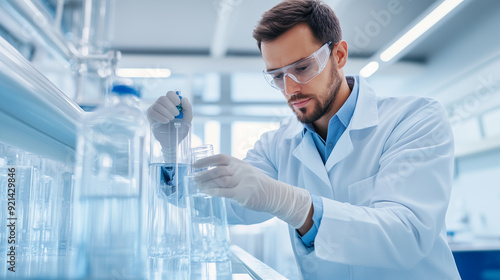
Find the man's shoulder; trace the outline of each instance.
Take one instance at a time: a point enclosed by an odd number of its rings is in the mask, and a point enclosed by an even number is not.
[[[288,140],[297,137],[301,137],[302,133],[304,129],[304,125],[297,120],[295,116],[290,116],[281,120],[279,128],[268,132],[265,135],[269,140],[278,141]]]
[[[423,117],[427,115],[429,116],[436,115],[436,114],[442,116],[445,114],[444,110],[441,104],[437,101],[431,98],[426,97],[414,96],[394,96],[390,97],[386,96],[377,97],[377,103],[379,115],[384,115],[389,118],[394,118],[398,119],[405,118],[417,115]]]
[[[409,132],[420,134],[425,131],[429,131],[437,128],[441,128],[449,127],[447,113],[439,102],[431,98],[415,96],[403,96],[399,97],[379,97],[378,104],[379,117],[382,130],[387,132],[394,141],[401,138],[405,134]],[[394,142],[388,140],[387,144]]]
[[[406,109],[420,108],[426,106],[440,106],[439,102],[434,99],[428,97],[414,96],[377,96],[377,102],[379,106],[396,107],[402,107]]]

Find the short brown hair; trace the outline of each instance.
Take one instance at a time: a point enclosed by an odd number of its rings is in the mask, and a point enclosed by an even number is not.
[[[264,13],[253,32],[253,36],[257,41],[258,48],[261,49],[261,43],[274,40],[295,26],[300,23],[306,23],[310,28],[314,36],[319,42],[323,44],[329,41],[333,43],[331,47],[342,39],[342,33],[339,21],[333,10],[327,5],[317,0],[285,0]]]

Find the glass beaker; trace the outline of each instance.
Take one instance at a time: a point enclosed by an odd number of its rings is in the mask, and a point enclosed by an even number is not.
[[[34,167],[29,164],[28,153],[20,149],[11,146],[7,148],[6,161],[6,168],[2,172],[3,175],[10,175],[4,178],[7,180],[12,177],[14,186],[11,189],[9,186],[9,198],[15,198],[15,211],[11,212],[9,211],[7,219],[14,218],[16,226],[15,227],[15,242],[17,250],[16,254],[19,257],[20,263],[25,259],[29,263],[28,257],[31,253],[31,243],[30,239],[31,229],[31,224],[30,206],[32,202],[31,193],[35,180]]]
[[[151,127],[150,170],[150,179],[148,211],[148,247],[149,259],[148,270],[150,279],[190,279],[189,254],[189,211],[186,194],[184,180],[191,166],[190,157],[190,124],[176,120],[167,124],[153,123]]]
[[[224,198],[211,196],[199,191],[194,180],[194,173],[202,171],[193,169],[191,174],[185,180],[189,194],[188,193],[190,207],[191,221],[191,273],[192,279],[231,279],[231,266],[229,246],[229,236],[227,224],[227,218]],[[199,159],[214,155],[213,149],[212,145],[203,145],[191,149],[193,163]]]
[[[56,171],[52,162],[44,158],[34,157],[33,159],[36,177],[35,188],[31,190],[32,204],[32,209],[31,213],[32,225],[31,239],[32,245],[32,254],[37,256],[46,255],[54,255],[58,253],[58,215],[60,211],[58,203],[59,198],[58,187],[55,183]]]
[[[0,278],[29,277],[29,266],[31,259],[30,223],[31,219],[30,212],[31,202],[30,192],[33,188],[34,180],[33,166],[29,166],[28,153],[23,150],[12,146],[4,145],[1,152],[0,181],[2,201],[5,201],[5,208],[1,216],[0,244],[2,248],[2,253],[0,259],[2,272],[0,272]]]

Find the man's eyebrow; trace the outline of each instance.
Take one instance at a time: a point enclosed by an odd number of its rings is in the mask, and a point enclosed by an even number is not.
[[[267,72],[269,72],[283,68],[290,66],[296,63],[298,63],[305,60],[311,56],[310,54],[309,56],[302,58],[296,61],[282,67],[269,69],[266,69]]]

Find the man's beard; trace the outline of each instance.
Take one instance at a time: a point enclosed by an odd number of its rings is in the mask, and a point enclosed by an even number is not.
[[[308,109],[304,107],[298,109],[302,114],[299,115],[293,108],[293,105],[290,105],[293,111],[296,115],[298,120],[303,123],[312,123],[316,121],[326,114],[330,111],[332,107],[340,89],[341,84],[341,80],[340,76],[337,71],[332,71],[334,74],[330,77],[329,86],[326,90],[329,94],[326,96],[324,100],[320,100],[317,96],[311,96],[303,95],[300,93],[291,98],[289,102],[300,99],[309,98],[316,103],[312,109]],[[309,115],[306,114],[309,113]]]

